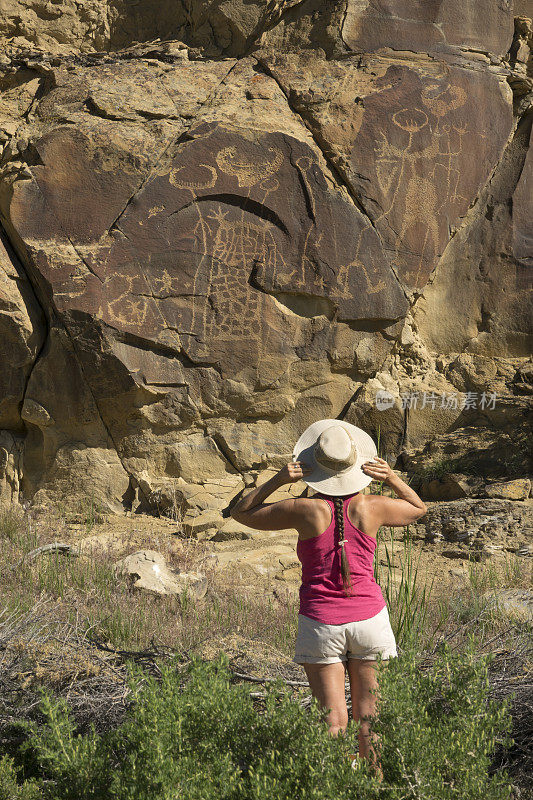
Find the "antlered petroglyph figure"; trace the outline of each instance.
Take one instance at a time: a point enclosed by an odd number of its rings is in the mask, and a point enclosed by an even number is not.
[[[348,263],[339,265],[336,276],[336,282],[331,288],[329,293],[332,298],[342,299],[340,298],[350,299],[353,291],[350,285],[350,274],[353,269],[361,270],[365,277],[367,285],[367,293],[372,294],[382,291],[387,285],[382,279],[377,284],[373,284],[369,272],[359,256],[363,240],[362,234],[357,239],[353,259]],[[279,280],[298,287],[312,286],[319,290],[324,290],[325,282],[323,275],[317,273],[317,269],[308,254],[308,250],[313,228],[310,226],[305,239],[299,272],[295,269],[289,274],[278,275]],[[295,163],[303,182],[307,195],[310,214],[315,222],[317,218],[317,204],[307,172],[313,168],[314,162],[307,155],[297,159]],[[314,243],[317,249],[324,234],[322,231],[316,239]],[[365,257],[372,262],[372,257],[368,252]],[[335,237],[335,231],[329,232]]]
[[[417,107],[399,109],[391,114],[391,120],[394,126],[408,134],[408,144],[396,145],[391,136],[381,132],[381,141],[375,146],[376,160],[376,173],[379,186],[388,202],[373,223],[397,214],[401,219],[401,226],[396,241],[396,257],[401,252],[409,251],[418,253],[418,262],[409,274],[417,285],[422,267],[435,257],[439,248],[439,232],[438,217],[440,210],[453,200],[467,200],[457,191],[461,174],[453,164],[462,151],[462,139],[468,128],[464,125],[446,124],[444,120],[448,114],[464,105],[467,99],[466,92],[460,86],[432,83],[424,86],[421,91],[421,100],[427,111]],[[409,242],[409,232],[416,227],[419,231],[423,227],[421,245]],[[427,136],[428,128],[431,139],[427,146],[420,148],[417,135],[423,132]],[[437,120],[431,125],[429,114]]]
[[[334,291],[331,296],[336,297],[350,298],[352,294],[349,283],[350,271],[354,268],[360,269],[364,273],[367,285],[366,290],[367,294],[374,294],[380,292],[386,287],[386,283],[382,279],[373,285],[369,272],[360,259],[356,257],[349,264],[340,266],[337,276],[337,281],[341,291]],[[359,251],[359,242],[358,249]]]
[[[447,115],[449,111],[454,110],[461,107],[465,104],[467,97],[465,90],[461,87],[452,84],[448,85],[443,88],[441,84],[435,83],[424,85],[421,92],[421,98],[424,105],[426,105],[436,117],[441,118]]]

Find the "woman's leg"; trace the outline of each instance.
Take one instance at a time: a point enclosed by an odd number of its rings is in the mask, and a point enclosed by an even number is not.
[[[378,774],[382,777],[381,768],[373,744],[380,737],[375,733],[370,734],[368,716],[375,716],[378,697],[377,661],[349,658],[347,664],[348,673],[350,682],[352,705],[352,713],[354,720],[361,721],[359,733],[359,751],[360,757],[369,759],[375,766]]]
[[[306,663],[302,664],[305,670],[313,696],[317,699],[320,706],[325,709],[331,709],[328,715],[329,733],[334,736],[338,735],[339,731],[344,731],[348,723],[348,715],[345,694],[345,667],[343,662],[326,664],[318,664]]]

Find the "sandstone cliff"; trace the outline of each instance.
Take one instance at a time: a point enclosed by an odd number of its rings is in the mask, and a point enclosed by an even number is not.
[[[528,3],[444,0],[438,2],[279,0],[268,1],[91,0],[82,5],[71,0],[6,0],[0,11],[0,136],[2,151],[0,163],[0,497],[38,504],[93,495],[105,509],[163,511],[172,505],[193,517],[208,508],[219,508],[262,469],[283,464],[303,428],[319,417],[342,417],[367,429],[394,465],[417,465],[416,453],[436,439],[446,458],[456,457],[458,440],[481,451],[493,479],[528,475],[526,419],[533,389],[531,354],[532,179],[533,41]],[[383,408],[376,407],[376,393],[386,392]],[[405,400],[418,391],[416,406]]]

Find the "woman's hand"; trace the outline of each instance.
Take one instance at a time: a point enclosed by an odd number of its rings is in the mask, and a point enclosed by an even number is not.
[[[278,482],[282,485],[296,482],[303,479],[303,477],[311,473],[313,470],[303,462],[295,461],[297,462],[291,462],[281,468],[275,477]]]
[[[387,461],[377,456],[376,456],[371,460],[363,463],[361,467],[363,472],[374,480],[378,481],[387,482],[395,474],[387,462]]]

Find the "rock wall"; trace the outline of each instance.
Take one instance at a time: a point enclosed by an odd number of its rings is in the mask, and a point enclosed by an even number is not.
[[[302,429],[319,417],[342,417],[366,428],[392,463],[419,463],[414,455],[437,437],[478,426],[508,438],[518,458],[491,477],[529,474],[523,431],[531,392],[532,151],[530,146],[533,99],[532,26],[523,6],[479,0],[320,2],[316,0],[205,2],[93,0],[89,3],[6,0],[0,12],[0,141],[0,353],[0,481],[3,500],[30,500],[36,505],[94,496],[104,508],[200,513],[213,504],[221,510],[240,487],[287,460]],[[404,400],[411,392],[428,393],[415,407]],[[465,401],[485,392],[485,399],[475,411]],[[385,406],[375,405],[378,392],[385,393]]]

